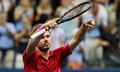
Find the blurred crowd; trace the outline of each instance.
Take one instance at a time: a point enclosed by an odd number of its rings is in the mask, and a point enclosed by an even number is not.
[[[91,18],[95,20],[96,24],[95,28],[92,28],[94,29],[88,31],[83,39],[76,48],[70,56],[65,60],[63,64],[63,68],[77,70],[85,68],[119,68],[120,66],[120,15],[120,0],[0,0],[0,68],[12,68],[23,69],[24,65],[23,64],[22,58],[22,54],[26,47],[30,34],[32,27],[38,24],[43,24],[47,21],[54,18],[59,17],[65,12],[74,6],[85,1],[90,1],[93,3],[93,7],[91,9],[81,16],[73,20],[64,23],[59,25],[57,28],[51,30],[51,50],[52,50],[66,43],[72,38],[73,34],[75,34],[76,30],[80,27],[82,23],[86,22],[87,20]],[[72,14],[67,15],[71,17]]]

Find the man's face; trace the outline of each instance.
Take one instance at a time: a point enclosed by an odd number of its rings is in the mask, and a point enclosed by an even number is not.
[[[41,38],[37,46],[41,51],[47,51],[50,47],[51,42],[50,39],[50,33],[51,32],[47,31],[42,35],[41,34]]]

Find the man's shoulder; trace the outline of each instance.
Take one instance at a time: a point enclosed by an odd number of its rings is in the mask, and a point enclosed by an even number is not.
[[[35,55],[39,55],[39,53],[36,49],[33,54],[31,56]],[[23,56],[27,56],[26,51],[27,50],[24,50],[23,55]]]
[[[59,52],[65,49],[65,48],[69,48],[69,44],[66,44],[61,46],[57,48],[56,48],[53,50],[51,51],[55,52]]]
[[[58,47],[51,51],[56,52],[57,52],[61,50],[64,46],[59,46],[61,47]]]

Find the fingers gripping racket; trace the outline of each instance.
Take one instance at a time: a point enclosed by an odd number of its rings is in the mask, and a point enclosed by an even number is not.
[[[92,3],[90,2],[85,2],[81,3],[75,6],[69,10],[64,13],[60,18],[60,20],[59,18],[56,22],[58,25],[62,23],[66,22],[75,18],[81,15],[86,12],[92,7]],[[42,34],[47,30],[45,28],[40,31],[32,35],[31,38],[34,39]],[[68,16],[69,15],[71,16]]]

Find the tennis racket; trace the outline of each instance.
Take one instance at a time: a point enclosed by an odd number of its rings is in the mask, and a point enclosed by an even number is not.
[[[65,22],[69,21],[81,15],[86,12],[92,7],[92,3],[90,2],[85,2],[81,3],[75,6],[67,11],[61,16],[59,20],[56,21],[57,25],[58,25]],[[42,30],[32,35],[31,36],[32,39],[34,39],[42,34],[46,31],[46,29],[42,29]]]

